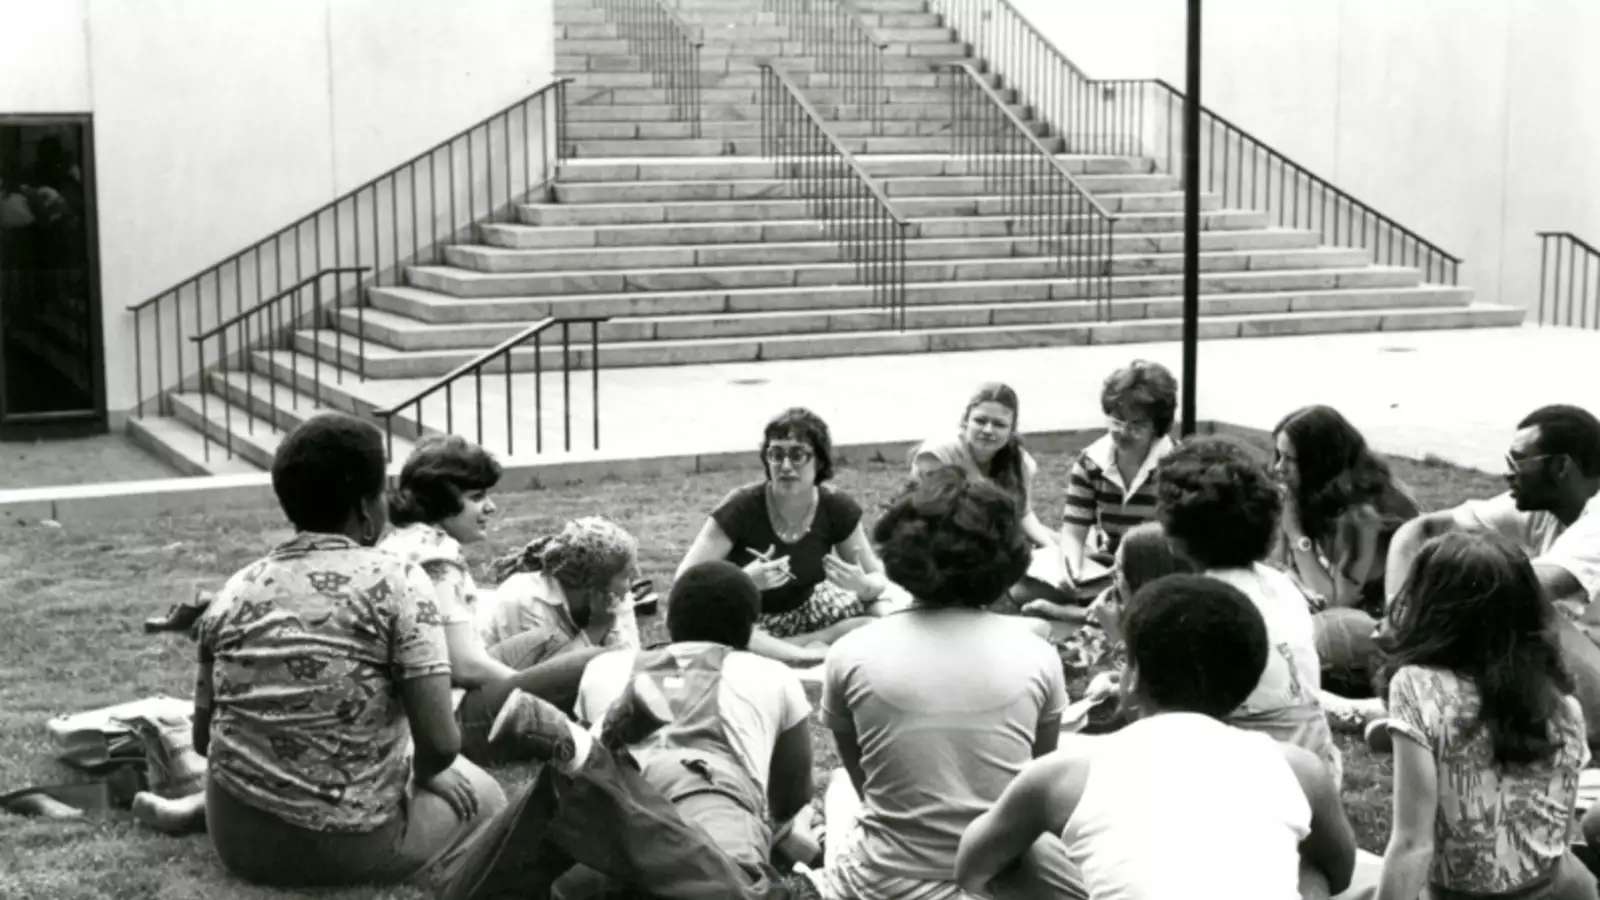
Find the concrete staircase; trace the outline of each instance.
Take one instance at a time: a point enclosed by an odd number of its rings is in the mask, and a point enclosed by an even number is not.
[[[410,267],[404,286],[372,288],[364,311],[365,341],[357,338],[357,311],[345,308],[332,318],[343,339],[329,331],[297,333],[293,350],[254,353],[252,383],[239,372],[208,375],[216,392],[204,417],[194,394],[175,397],[173,418],[135,421],[135,431],[190,473],[241,471],[268,463],[278,428],[291,427],[309,409],[328,407],[365,413],[396,398],[390,380],[439,377],[544,316],[611,316],[598,335],[602,368],[1178,339],[1182,269],[1181,196],[1177,180],[1144,157],[1062,155],[1058,157],[1117,219],[1110,320],[1076,292],[965,160],[949,155],[952,74],[930,72],[930,63],[967,58],[966,45],[918,0],[852,0],[862,18],[885,42],[885,127],[873,135],[864,109],[844,103],[844,93],[755,0],[681,0],[679,14],[702,31],[702,135],[693,137],[599,7],[586,0],[555,0],[557,73],[570,76],[566,135],[571,148],[549,197],[519,207],[516,222],[481,224],[477,243],[448,248],[445,265]],[[1503,326],[1521,322],[1522,309],[1473,303],[1468,289],[1424,283],[1415,268],[1372,265],[1363,250],[1320,245],[1314,232],[1272,227],[1263,212],[1226,208],[1211,195],[1202,199],[1202,337],[1209,339],[1333,332]],[[774,162],[759,157],[759,58],[777,57],[916,230],[907,243],[906,329],[896,329]],[[312,399],[306,360],[314,354],[351,372],[363,360],[368,379],[323,386],[320,404]],[[199,428],[244,448],[222,463],[199,460]],[[993,60],[989,77],[1007,101],[1004,60]],[[512,354],[518,372],[534,367],[532,348]],[[397,455],[416,430],[402,420]],[[1029,125],[1056,148],[1048,122]],[[587,344],[576,349],[577,364],[590,365]],[[303,401],[299,412],[284,404],[286,395]],[[560,353],[546,345],[546,370]]]

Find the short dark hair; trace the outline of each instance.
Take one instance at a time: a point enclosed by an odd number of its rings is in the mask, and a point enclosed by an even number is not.
[[[278,445],[271,468],[272,487],[287,518],[298,530],[333,533],[343,530],[351,514],[362,502],[381,496],[384,487],[386,468],[383,435],[372,423],[341,413],[323,413],[310,418],[288,434]]]
[[[764,429],[762,443],[760,448],[761,460],[767,479],[771,479],[771,467],[766,458],[766,450],[773,441],[783,439],[806,442],[812,450],[815,462],[815,483],[820,484],[830,479],[833,473],[831,436],[827,425],[821,417],[807,408],[793,407],[784,411],[768,422]]]
[[[1282,505],[1278,486],[1266,467],[1241,446],[1222,438],[1200,438],[1186,441],[1162,459],[1157,471],[1157,515],[1168,536],[1178,541],[1182,550],[1204,568],[1246,567],[1265,557],[1272,546]]]
[[[1122,411],[1138,411],[1148,416],[1158,437],[1165,435],[1170,431],[1177,403],[1178,384],[1171,372],[1161,364],[1144,360],[1136,360],[1116,370],[1105,380],[1101,395],[1102,412],[1110,416]]]
[[[1570,456],[1577,465],[1581,473],[1587,477],[1600,476],[1600,421],[1586,410],[1572,405],[1556,404],[1542,407],[1529,414],[1518,425],[1519,430],[1536,426],[1539,430],[1537,445],[1541,453]]]
[[[724,560],[713,560],[690,566],[674,583],[669,591],[667,611],[667,630],[672,641],[709,641],[740,649],[748,646],[760,609],[760,592],[751,578],[740,568]]]
[[[492,488],[501,479],[502,467],[487,450],[457,435],[433,435],[418,442],[402,468],[397,484],[389,495],[389,513],[394,525],[402,526],[417,522],[436,523],[463,510],[462,495],[468,492]]]
[[[1165,711],[1187,711],[1222,718],[1238,707],[1257,686],[1268,659],[1268,640],[1264,618],[1249,599],[1236,588],[1220,580],[1198,575],[1175,574],[1156,579],[1137,591],[1124,612],[1123,629],[1130,662],[1136,670],[1135,692]]]
[[[988,482],[972,481],[957,467],[940,467],[914,482],[888,509],[874,526],[873,537],[879,543],[888,577],[927,606],[986,607],[1000,598],[1027,571],[1032,551],[1021,529],[1013,499]]]

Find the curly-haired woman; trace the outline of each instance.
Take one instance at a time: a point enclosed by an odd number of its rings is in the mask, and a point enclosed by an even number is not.
[[[1457,532],[1434,538],[1422,548],[1390,613],[1391,631],[1384,637],[1390,716],[1385,722],[1394,740],[1394,826],[1385,855],[1378,900],[1413,900],[1427,887],[1429,896],[1510,896],[1592,900],[1597,896],[1594,878],[1567,850],[1580,770],[1589,760],[1583,716],[1551,628],[1555,615],[1525,554],[1497,536]]]
[[[765,426],[760,452],[766,479],[733,490],[712,512],[679,565],[679,575],[701,562],[723,559],[743,567],[762,591],[761,617],[749,650],[786,662],[820,663],[830,642],[893,608],[896,594],[861,524],[863,510],[847,493],[827,483],[833,473],[831,437],[826,423],[811,410],[791,407]]]
[[[1275,539],[1282,500],[1278,485],[1267,469],[1240,446],[1224,439],[1200,438],[1180,444],[1162,461],[1158,473],[1157,514],[1164,530],[1182,554],[1195,562],[1207,575],[1228,582],[1252,600],[1263,615],[1273,650],[1256,689],[1228,719],[1231,724],[1263,732],[1311,751],[1328,763],[1337,777],[1341,770],[1340,756],[1319,700],[1320,668],[1310,610],[1304,595],[1288,575],[1263,563]]]
[[[485,449],[456,435],[424,438],[408,458],[388,499],[392,528],[378,544],[379,548],[421,567],[434,583],[436,608],[446,632],[464,755],[482,761],[490,756],[489,730],[495,716],[513,689],[537,696],[563,709],[571,709],[587,661],[602,651],[601,647],[559,645],[540,634],[514,635],[490,647],[480,629],[479,591],[462,553],[462,545],[484,540],[496,507],[488,492],[499,481],[501,467]]]
[[[994,802],[1027,761],[1056,748],[1066,696],[1062,665],[1050,645],[1033,635],[1026,620],[986,611],[1025,571],[1032,552],[1012,498],[989,483],[969,480],[960,469],[944,468],[929,472],[886,512],[873,529],[890,577],[914,596],[912,606],[851,633],[833,645],[826,660],[821,706],[823,722],[833,731],[843,770],[835,775],[827,793],[827,864],[819,882],[825,897],[960,897],[953,866],[963,829]],[[1079,896],[1074,874],[1057,839],[1044,838],[1024,879],[1042,879],[1056,896]]]

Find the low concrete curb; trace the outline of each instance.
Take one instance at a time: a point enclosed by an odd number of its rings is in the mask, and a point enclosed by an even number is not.
[[[0,523],[19,524],[49,520],[64,523],[189,514],[222,509],[272,508],[276,502],[268,474],[253,474],[167,479],[0,491]],[[526,457],[503,458],[504,473],[498,491],[513,492],[612,478],[636,478],[690,474],[739,468],[754,469],[755,452],[745,449],[646,457],[622,457],[596,453],[554,460]],[[834,452],[840,462],[881,460],[903,461],[917,439],[840,445]],[[1028,447],[1037,453],[1052,453],[1080,445],[1102,433],[1098,427],[1026,434]],[[1223,423],[1200,422],[1200,433],[1262,434],[1258,431]],[[391,475],[399,474],[398,462],[391,467]]]

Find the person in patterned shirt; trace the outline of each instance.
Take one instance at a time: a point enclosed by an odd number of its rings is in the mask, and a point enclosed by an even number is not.
[[[670,896],[772,897],[628,764],[626,745],[642,740],[670,718],[670,706],[647,679],[631,681],[594,736],[550,704],[522,692],[499,710],[489,740],[514,747],[518,757],[546,763],[510,804],[495,779],[459,755],[461,737],[450,708],[451,661],[433,584],[421,568],[373,546],[387,523],[383,438],[374,426],[346,415],[328,414],[312,418],[285,438],[273,459],[272,486],[297,535],[233,576],[199,622],[194,745],[208,760],[205,814],[211,841],[226,868],[249,882],[285,887],[419,881],[451,900],[517,895],[548,896],[554,879],[579,862],[636,891],[643,884]]]
[[[485,627],[494,610],[480,609],[480,593],[463,556],[462,545],[483,541],[496,507],[488,492],[500,479],[501,467],[485,449],[456,435],[424,438],[408,458],[388,499],[393,527],[378,544],[379,548],[421,567],[433,583],[431,606],[438,612],[448,644],[457,720],[463,735],[463,754],[477,762],[494,762],[487,736],[493,718],[513,691],[524,691],[564,709],[572,708],[587,661],[621,639],[591,643],[560,639],[544,630],[500,635]],[[631,605],[614,620],[631,627],[631,647],[639,646]],[[616,576],[626,581],[635,566],[631,552],[617,572],[608,573],[602,584]]]

